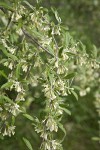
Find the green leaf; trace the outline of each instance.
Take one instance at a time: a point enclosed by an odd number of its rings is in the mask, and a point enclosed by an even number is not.
[[[93,49],[92,52],[93,58],[96,58],[97,56],[97,49],[95,45],[93,45]]]
[[[7,5],[9,4],[5,2],[0,2],[0,6],[11,11],[14,11],[12,7]]]
[[[36,0],[37,4],[42,2],[42,0]]]
[[[66,32],[64,35],[64,43],[65,47],[69,47],[70,42],[72,37],[71,36],[69,33],[70,32]]]
[[[26,145],[27,146],[29,150],[33,150],[33,149],[30,143],[27,139],[23,137],[23,140]]]
[[[92,140],[96,141],[100,141],[100,137],[93,137]]]
[[[69,115],[71,115],[71,113],[68,109],[61,107],[61,109],[67,113]]]
[[[71,93],[75,96],[76,100],[78,100],[78,96],[76,92],[72,90],[71,89]]]
[[[61,23],[61,18],[59,16],[58,11],[57,13],[56,9],[52,8],[51,9],[53,12],[57,21],[60,23]]]
[[[20,75],[21,63],[19,63],[16,68],[16,76],[18,79]]]
[[[14,125],[15,123],[15,116],[12,116],[12,119],[11,124]]]
[[[49,45],[46,46],[48,51],[54,56],[54,50],[50,47],[52,46],[47,46]]]
[[[62,46],[59,50],[59,54],[58,52],[59,56],[60,58],[63,51],[63,47]]]
[[[3,70],[0,70],[0,76],[2,76],[7,79],[7,75],[5,74]]]
[[[16,56],[9,53],[7,55],[8,57],[13,59],[15,61],[16,60],[17,62],[18,58]]]
[[[1,86],[1,89],[7,89],[12,86],[13,82],[8,82],[4,84]]]
[[[0,98],[0,100],[4,100],[12,104],[14,104],[14,103],[11,99],[4,95],[1,95]]]
[[[32,36],[34,36],[33,38],[35,37],[35,39],[39,38],[40,39],[43,38],[43,36],[41,32],[38,32],[35,28],[33,31],[29,30],[30,36],[32,34]],[[33,34],[32,33],[33,33]]]
[[[8,60],[6,59],[2,59],[0,62],[0,64],[2,64]]]
[[[19,59],[16,57],[16,56],[9,53],[7,51],[1,44],[0,47],[0,48],[4,54],[8,57],[13,59],[14,61]]]
[[[86,47],[80,40],[79,44],[80,43],[78,46],[80,50],[82,50],[85,54],[86,52]]]
[[[75,56],[77,54],[67,51],[66,54],[70,56]]]
[[[54,80],[54,74],[52,74],[49,72],[48,71],[48,75],[51,85]]]
[[[64,140],[66,135],[66,131],[62,124],[60,123],[58,123],[58,127],[63,131],[64,135],[61,141],[61,144]]]
[[[78,91],[80,91],[82,89],[78,86],[75,85],[72,87]]]
[[[28,114],[23,114],[23,116],[32,121],[34,120],[34,118]]]
[[[22,1],[33,10],[34,10],[34,7],[27,1]]]
[[[74,73],[71,73],[66,76],[65,75],[65,79],[69,79],[74,77],[76,75],[75,71]]]

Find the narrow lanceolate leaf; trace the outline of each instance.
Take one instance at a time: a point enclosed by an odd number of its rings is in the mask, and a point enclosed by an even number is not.
[[[7,89],[11,87],[13,83],[14,82],[8,82],[6,83],[1,86],[1,89]]]
[[[2,64],[8,60],[6,59],[2,59],[1,61],[0,59],[0,64]]]
[[[18,58],[14,55],[8,52],[7,51],[1,44],[0,47],[0,48],[5,55],[9,58],[10,58],[15,61],[16,60],[18,60]]]
[[[66,108],[61,107],[61,109],[67,113],[69,115],[71,115],[71,112]]]
[[[97,58],[97,49],[95,45],[93,45],[93,49],[92,54],[94,58]]]
[[[48,51],[51,55],[55,57],[54,52],[54,50],[50,47],[52,46],[47,46],[49,45],[46,46]]]
[[[32,121],[34,120],[33,117],[28,114],[23,114],[23,116]]]
[[[64,134],[64,135],[62,139],[61,141],[62,143],[66,135],[66,131],[62,124],[60,123],[58,123],[59,128],[61,129]]]
[[[96,141],[100,141],[100,137],[93,137],[92,140]]]
[[[0,76],[2,76],[7,79],[7,76],[3,70],[0,70]]]
[[[9,5],[5,2],[0,2],[0,6],[11,11],[14,11],[12,7],[11,6],[7,6]]]
[[[57,21],[60,23],[61,23],[61,18],[59,16],[58,12],[53,8],[50,9],[53,11],[53,12]]]
[[[16,68],[16,77],[19,78],[20,76],[21,64],[22,63],[19,63]]]
[[[70,43],[71,38],[72,38],[69,33],[70,32],[66,32],[64,35],[64,43],[65,47],[68,47]]]
[[[29,150],[33,150],[33,149],[30,143],[27,139],[23,137],[23,140],[26,145],[27,146]]]
[[[71,73],[67,75],[66,74],[65,79],[69,79],[74,77],[76,74],[77,73]]]
[[[24,3],[32,9],[34,10],[34,7],[27,1],[23,1]]]
[[[59,53],[59,57],[61,57],[63,51],[63,47],[64,46],[60,47],[59,51],[58,55]]]
[[[7,102],[11,103],[12,105],[14,103],[11,99],[4,95],[0,95],[0,99],[1,101],[4,100]]]
[[[78,100],[78,96],[76,92],[72,90],[71,91],[71,92],[74,96],[76,99],[77,100]]]

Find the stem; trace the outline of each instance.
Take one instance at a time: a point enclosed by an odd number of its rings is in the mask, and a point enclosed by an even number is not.
[[[30,35],[29,34],[29,33],[25,31],[26,30],[22,28],[22,30],[25,36],[29,38],[30,40],[31,38],[31,42],[32,41],[41,48],[49,54],[54,57],[55,57],[55,55],[49,52],[50,51],[40,45],[35,38]]]
[[[8,21],[8,23],[6,29],[7,31],[9,29],[13,21],[14,15],[14,13],[12,13]]]

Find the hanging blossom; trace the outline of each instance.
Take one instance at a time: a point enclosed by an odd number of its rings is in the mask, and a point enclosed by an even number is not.
[[[6,103],[5,105],[5,109],[13,115],[16,116],[22,111],[19,109],[20,107],[18,104],[14,103],[15,104]]]
[[[16,50],[16,48],[10,47],[8,46],[5,39],[2,39],[2,42],[5,48],[7,48],[7,49],[10,53],[14,54]]]
[[[3,136],[7,136],[8,135],[10,137],[12,137],[10,136],[15,134],[15,128],[17,127],[13,126],[9,126],[5,128],[4,131]]]
[[[11,86],[4,89],[12,90],[15,90],[16,94],[14,101],[15,103],[13,104],[9,102],[5,104],[5,109],[0,105],[0,112],[5,112],[1,116],[4,123],[8,122],[7,118],[9,113],[13,117],[18,115],[21,112],[20,107],[21,107],[19,102],[25,100],[24,97],[29,84],[33,88],[42,85],[40,89],[41,93],[38,92],[37,97],[44,93],[44,102],[45,106],[44,110],[45,114],[39,121],[36,117],[35,131],[40,134],[42,141],[40,150],[62,150],[62,147],[60,141],[55,139],[54,133],[58,132],[60,127],[59,125],[64,111],[66,111],[66,108],[64,108],[64,101],[63,97],[65,97],[69,94],[71,94],[72,88],[71,89],[72,79],[71,83],[66,77],[70,71],[74,71],[77,67],[77,62],[79,65],[79,69],[85,66],[88,58],[84,55],[79,53],[76,48],[77,44],[76,45],[70,40],[68,44],[67,45],[65,39],[63,36],[62,27],[60,26],[61,20],[56,12],[54,17],[58,20],[58,24],[54,24],[49,18],[48,13],[45,12],[42,7],[37,10],[37,8],[31,7],[31,11],[26,8],[18,3],[13,19],[12,24],[12,28],[9,29],[11,32],[7,32],[2,40],[1,40],[3,45],[7,52],[11,53],[7,58],[3,65],[9,68],[10,72],[8,76],[8,83],[11,83]],[[12,136],[15,132],[15,126],[9,126],[5,123],[5,128],[3,132],[3,136],[7,135]],[[80,95],[84,95],[89,92],[88,86],[85,86],[86,82],[80,85],[84,85],[81,90]],[[14,29],[17,39],[18,37],[18,42],[13,39],[12,42],[12,46],[9,41],[11,40],[9,34],[10,33],[14,32]],[[89,81],[93,81],[94,77],[92,77],[92,70],[87,73],[91,80]],[[98,67],[97,63],[91,62],[91,66],[97,69]],[[17,61],[13,58],[9,61],[8,57],[15,55],[18,59]],[[79,77],[77,81],[84,82],[83,77]],[[4,90],[5,93],[1,93],[9,100],[9,97],[6,96],[6,90]],[[14,45],[19,45],[17,51]],[[23,82],[25,82],[26,87],[24,90]],[[28,69],[30,65],[33,66],[31,70]],[[24,33],[22,28],[26,28]],[[20,22],[23,22],[21,27]],[[29,38],[28,42],[25,41]],[[28,5],[29,8],[32,5]],[[8,39],[6,41],[6,35]],[[69,45],[73,45],[70,48]],[[28,4],[26,2],[25,6]],[[35,92],[34,96],[36,96]],[[33,92],[32,95],[33,96]]]
[[[48,131],[49,129],[51,133],[53,131],[57,132],[58,131],[58,127],[56,122],[50,115],[50,119],[49,117],[46,123],[47,129]]]

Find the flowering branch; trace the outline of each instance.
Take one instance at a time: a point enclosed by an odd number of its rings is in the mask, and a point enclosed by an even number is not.
[[[29,38],[30,40],[31,38],[31,42],[32,41],[45,51],[52,56],[55,57],[54,54],[50,53],[49,50],[48,50],[39,44],[36,39],[31,36],[27,31],[26,33],[26,29],[22,28],[22,30],[25,36]]]

